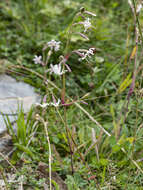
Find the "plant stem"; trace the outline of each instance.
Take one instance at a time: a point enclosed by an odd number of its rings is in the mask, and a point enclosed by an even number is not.
[[[74,172],[73,163],[73,154],[71,146],[71,144],[68,132],[67,120],[66,111],[66,106],[64,106],[64,125],[66,130],[68,143],[70,151],[71,161],[71,166],[72,176]],[[62,96],[62,100],[64,104],[65,102],[65,97],[66,89],[66,85],[65,80],[66,82],[65,77],[65,72],[63,75],[63,83]],[[63,66],[63,71],[65,68],[65,63]]]
[[[45,131],[48,144],[49,148],[49,180],[50,186],[50,190],[52,190],[52,175],[51,162],[51,155],[52,157],[51,152],[51,148],[50,141],[48,133],[47,126],[48,123],[44,121],[44,127]]]
[[[8,182],[6,178],[2,167],[0,167],[0,173],[4,181],[6,190],[9,190],[8,186]]]
[[[44,121],[44,119],[38,115],[37,117],[37,121],[38,119],[42,124],[43,122],[45,133],[46,133],[47,143],[48,141],[49,155],[49,182],[50,190],[52,190],[52,175],[51,160],[52,160],[51,157],[52,159],[51,148],[50,141],[48,132],[47,128],[48,122]]]
[[[64,106],[64,125],[66,130],[68,143],[69,145],[70,152],[71,158],[71,166],[72,174],[74,173],[73,162],[73,154],[71,145],[70,138],[68,132],[67,120],[66,111],[66,106]],[[68,52],[68,50],[71,39],[72,31],[73,24],[77,15],[78,14],[76,14],[73,19],[70,26],[69,27],[67,34],[67,41],[65,49],[65,56]],[[64,72],[62,79],[62,86],[63,84],[62,92],[62,96],[61,94],[62,98],[62,103],[63,103],[67,102],[65,101],[66,87],[66,76]],[[63,70],[65,70],[65,64],[63,64]]]

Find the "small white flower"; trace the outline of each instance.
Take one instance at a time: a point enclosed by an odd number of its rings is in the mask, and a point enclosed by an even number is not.
[[[56,75],[61,75],[65,73],[66,72],[62,70],[61,64],[55,64],[57,65],[50,64],[50,68],[51,67],[49,70],[51,75],[53,73]]]
[[[88,54],[86,55],[90,57],[90,55],[94,55],[94,52],[95,48],[90,48],[87,52],[86,54]]]
[[[37,103],[34,105],[39,106],[43,108],[45,108],[51,104],[46,103],[40,104],[41,103]]]
[[[53,50],[58,51],[60,48],[60,44],[61,42],[60,41],[58,42],[54,40],[51,40],[51,41],[47,43],[47,46],[51,48],[51,50]]]
[[[132,4],[131,0],[128,0],[128,3],[131,7],[132,5]]]
[[[35,64],[41,64],[42,62],[42,56],[39,56],[35,55],[33,60]]]
[[[58,107],[61,101],[60,100],[59,98],[57,102],[56,101],[49,104],[55,107]]]
[[[88,28],[92,27],[91,26],[91,23],[89,18],[87,18],[83,23],[85,29],[84,32],[86,32]]]
[[[85,52],[87,53],[80,53],[82,54],[82,58],[78,59],[80,60],[78,61],[86,59],[88,56],[90,59],[91,55],[94,55],[94,52],[95,48],[90,48],[90,49]]]
[[[136,13],[139,13],[140,12],[142,8],[142,4],[138,4],[137,8]]]

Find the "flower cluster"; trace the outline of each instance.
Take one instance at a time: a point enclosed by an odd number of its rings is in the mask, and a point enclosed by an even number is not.
[[[80,59],[82,60],[86,59],[88,56],[90,59],[91,55],[94,55],[94,52],[95,48],[90,48],[89,51],[88,49],[86,53],[83,53],[83,57]]]
[[[54,73],[55,75],[59,75],[59,76],[64,74],[67,70],[62,70],[62,64],[66,64],[65,65],[68,69],[69,73],[71,71],[67,64],[66,63],[66,59],[64,59],[58,64],[54,64],[56,65],[50,64],[50,68],[47,70],[51,73],[50,74]],[[43,49],[44,50],[48,48],[49,46],[51,50],[58,51],[60,47],[60,43],[61,43],[60,41],[58,42],[54,40],[50,40],[52,41],[49,41]],[[42,57],[43,56],[39,56],[35,55],[33,60],[35,64],[42,64],[43,66]]]
[[[48,42],[47,43],[44,47],[43,50],[45,50],[49,47],[51,50],[58,51],[60,48],[60,43],[62,42],[58,41],[58,42],[54,40],[52,40]]]
[[[84,33],[91,27],[91,23],[89,18],[87,18],[83,23],[84,29]]]
[[[67,72],[71,72],[71,70],[69,66],[67,65],[67,61],[70,56],[72,53],[76,53],[80,56],[79,61],[87,59],[85,60],[87,60],[93,55],[94,55],[95,48],[90,48],[89,50],[83,49],[76,50],[71,53],[68,54],[63,56],[60,56],[60,60],[58,64],[54,64],[54,66],[51,62],[50,66],[47,71],[50,74],[54,74],[60,76],[66,73]],[[48,64],[48,60],[49,60],[52,53],[59,51],[61,42],[60,41],[56,41],[52,39],[51,41],[47,42],[43,49],[43,51],[44,51],[48,49],[50,50],[48,51],[46,61],[42,61],[42,55],[38,56],[36,54],[33,60],[35,64],[40,64],[43,66],[47,66]],[[36,103],[36,106],[39,106],[44,109],[50,106],[58,107],[60,104],[61,102],[61,105],[66,106],[73,104],[75,101],[69,103],[65,103],[62,99],[63,98],[56,100],[53,95],[52,98],[53,98],[53,102],[47,103],[46,100],[43,99],[43,103],[42,104],[38,103]],[[84,20],[81,22],[75,23],[72,25],[81,24],[84,28],[84,33],[77,32],[79,33],[76,34],[78,34],[82,37],[88,40],[88,38],[85,33],[86,33],[89,28],[93,27],[90,21],[90,18],[87,18],[83,16]],[[91,16],[95,16],[97,15],[87,11],[86,12],[84,9],[81,10],[81,14],[87,14]],[[83,103],[87,103],[82,100],[81,102]]]
[[[45,107],[50,106],[58,107],[61,101],[59,100],[61,99],[58,99],[57,103],[55,99],[53,102],[49,103],[42,103],[44,104],[37,103],[34,105],[39,106],[43,108],[47,108]]]
[[[35,103],[36,106],[41,106],[39,107],[45,108],[51,104],[48,103],[39,104],[41,103]]]
[[[59,76],[64,74],[66,71],[62,70],[61,64],[55,64],[57,65],[50,64],[50,70],[49,68],[50,74],[54,73],[55,75],[59,75]]]
[[[77,54],[82,58],[77,59],[80,61],[87,59],[87,58],[91,58],[92,55],[94,55],[95,49],[96,48],[91,48],[88,50],[84,49],[80,49],[73,51],[73,52]]]

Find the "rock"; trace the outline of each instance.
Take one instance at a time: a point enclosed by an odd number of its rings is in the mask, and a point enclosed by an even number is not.
[[[37,102],[38,102],[40,101],[40,97],[34,92],[34,88],[31,86],[23,82],[18,82],[13,78],[7,75],[4,75],[0,75],[0,135],[6,132],[6,127],[3,116],[4,114],[4,117],[8,116],[11,122],[14,122],[16,119],[18,111],[18,109],[22,107],[24,113],[28,112],[31,106]]]
[[[12,140],[10,136],[6,133],[5,134],[4,133],[2,137],[0,137],[0,152],[5,155],[8,155],[12,149],[13,148],[12,144]]]
[[[52,174],[52,180],[53,180],[58,184],[59,188],[59,190],[68,190],[68,188],[64,181],[63,180],[59,175],[57,172],[52,171],[51,176]],[[49,169],[48,165],[42,162],[39,162],[38,166],[38,170],[42,173],[43,173],[45,178],[49,178],[49,174],[48,169]]]

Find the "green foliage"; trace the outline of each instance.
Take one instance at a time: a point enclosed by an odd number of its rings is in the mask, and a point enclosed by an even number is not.
[[[52,171],[56,171],[61,178],[65,181],[69,190],[121,189],[142,189],[142,170],[143,166],[142,161],[142,153],[143,143],[142,136],[143,132],[142,125],[142,109],[143,105],[142,96],[142,76],[139,69],[136,78],[134,92],[130,98],[130,102],[127,102],[127,96],[130,86],[133,81],[132,76],[134,72],[133,61],[136,52],[134,40],[134,27],[132,14],[127,1],[107,0],[96,1],[92,0],[85,1],[67,0],[56,1],[40,0],[12,0],[0,2],[1,9],[0,12],[0,29],[1,33],[0,56],[2,60],[8,60],[6,67],[12,64],[11,71],[15,71],[22,75],[17,77],[35,86],[37,91],[43,94],[47,93],[47,99],[51,102],[51,95],[61,96],[59,91],[48,83],[48,87],[43,83],[44,79],[32,72],[36,72],[43,76],[44,70],[41,65],[34,65],[33,60],[34,55],[41,55],[43,46],[52,39],[60,40],[62,48],[57,54],[52,54],[46,69],[48,69],[51,62],[55,64],[59,63],[59,56],[64,55],[67,37],[67,33],[79,8],[83,6],[88,10],[97,14],[97,17],[91,21],[95,28],[89,31],[90,40],[88,41],[74,34],[71,37],[71,42],[68,48],[68,53],[77,49],[88,49],[91,47],[96,47],[96,52],[89,61],[79,62],[77,54],[70,57],[67,63],[73,72],[66,76],[66,85],[67,103],[71,102],[69,97],[73,97],[73,100],[83,100],[79,97],[86,97],[82,99],[88,103],[88,105],[81,104],[101,125],[105,129],[112,135],[109,137],[101,131],[97,123],[93,123],[92,119],[88,117],[77,107],[73,104],[66,107],[68,133],[64,123],[64,111],[61,106],[57,109],[49,107],[43,111],[42,109],[35,109],[36,113],[48,122],[48,133],[52,150]],[[22,170],[20,175],[24,175],[27,187],[38,189],[43,188],[42,184],[43,180],[36,180],[39,176],[35,174],[37,163],[41,161],[45,163],[49,163],[49,147],[47,142],[43,124],[36,121],[34,117],[32,108],[26,117],[26,119],[22,110],[19,110],[19,114],[16,119],[17,127],[17,133],[15,133],[8,117],[6,122],[8,130],[13,139],[15,149],[18,150],[13,154],[12,161],[15,163],[22,158]],[[47,74],[48,79],[58,86],[61,90],[61,78],[52,77]],[[137,67],[142,60],[141,43],[138,48],[138,56]],[[15,70],[16,65],[31,69],[31,72],[18,68]],[[74,170],[74,174],[71,176],[71,155],[73,162]],[[59,189],[57,182],[53,180],[52,182],[56,189]],[[78,17],[75,22],[81,22],[83,17]],[[81,28],[77,26],[74,31],[79,32]],[[142,12],[139,18],[142,26]],[[33,164],[28,173],[29,167],[28,163]],[[48,52],[42,54],[45,59]],[[135,160],[136,165],[132,163]]]
[[[25,152],[27,154],[32,158],[34,158],[34,154],[31,151],[29,147],[30,144],[36,132],[37,128],[37,122],[33,120],[32,116],[33,114],[33,108],[31,108],[26,117],[28,118],[26,119],[25,120],[25,115],[23,111],[22,106],[19,110],[19,113],[17,117],[15,118],[16,122],[16,126],[15,130],[13,127],[13,123],[11,123],[9,118],[7,115],[6,118],[3,116],[5,123],[7,127],[7,129],[12,138],[12,140],[16,148],[17,148],[16,155],[14,155],[15,159],[17,157],[15,157],[19,151]]]

